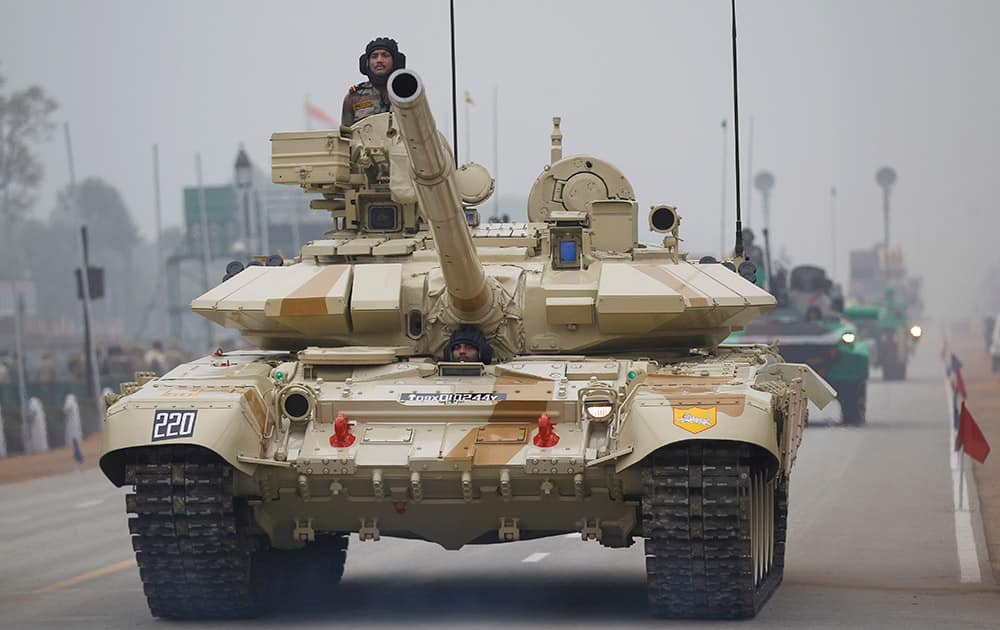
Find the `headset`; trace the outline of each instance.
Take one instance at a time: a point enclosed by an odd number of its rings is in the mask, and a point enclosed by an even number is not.
[[[377,38],[368,44],[366,48],[366,52],[359,56],[359,69],[360,73],[367,76],[369,72],[368,62],[371,52],[381,48],[389,51],[393,58],[393,71],[400,69],[405,68],[406,58],[405,54],[399,51],[397,43],[392,38]]]

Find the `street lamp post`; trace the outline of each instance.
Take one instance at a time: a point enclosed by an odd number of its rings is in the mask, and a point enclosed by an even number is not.
[[[837,191],[836,187],[831,187],[830,192],[830,209],[831,231],[831,261],[832,265],[831,276],[836,283],[837,278],[837,254],[838,252],[836,242],[837,235],[836,230],[837,198]]]
[[[770,288],[773,282],[772,275],[771,254],[769,238],[770,232],[770,193],[775,183],[775,179],[773,175],[766,171],[761,171],[754,177],[754,185],[762,195],[762,210],[764,218],[762,232],[764,237],[765,257],[765,271],[767,278],[768,287]]]
[[[104,418],[104,408],[96,349],[90,324],[91,320],[91,315],[88,248],[87,237],[87,227],[77,195],[73,154],[69,126],[67,121],[64,126],[70,181],[70,188],[68,198],[71,208],[79,222],[81,238],[81,281],[85,346],[85,363],[87,374],[87,380],[93,394],[98,418]],[[19,303],[15,308],[21,308]]]
[[[195,161],[200,218],[200,228],[202,263],[202,279],[204,292],[208,292],[211,286],[209,280],[209,269],[212,258],[209,224],[207,213],[206,197],[203,183],[201,159],[200,153],[196,153]],[[211,351],[213,337],[212,322],[206,318],[205,322],[206,350]]]
[[[895,170],[887,165],[879,169],[876,173],[876,180],[883,191],[884,236],[884,245],[887,250],[890,242],[890,225],[889,221],[890,201],[891,190],[897,178]]]
[[[240,238],[248,255],[252,256],[259,252],[256,241],[256,223],[251,216],[250,191],[252,184],[252,165],[242,143],[239,148],[234,167],[234,179],[240,202],[240,219],[239,224]]]

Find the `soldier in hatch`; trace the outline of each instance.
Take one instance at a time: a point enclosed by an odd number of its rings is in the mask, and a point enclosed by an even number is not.
[[[492,357],[492,350],[481,330],[475,326],[462,326],[452,334],[444,350],[444,361],[473,362],[479,361],[485,364],[490,364]]]
[[[369,79],[351,87],[343,102],[341,125],[350,126],[368,116],[390,111],[390,104],[387,94],[387,79],[392,72],[405,67],[406,56],[398,50],[397,42],[393,39],[385,37],[378,37],[367,44],[364,54],[359,58],[359,71]]]

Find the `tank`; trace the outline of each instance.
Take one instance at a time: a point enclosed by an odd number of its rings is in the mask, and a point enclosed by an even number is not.
[[[778,306],[739,331],[732,333],[726,341],[726,345],[745,344],[777,344],[777,350],[785,360],[808,364],[836,390],[843,424],[857,426],[866,422],[867,383],[869,376],[869,345],[851,319],[844,318],[848,313],[838,286],[829,279],[824,269],[811,265],[797,265],[788,273],[780,268],[771,280],[770,289],[777,299]]]
[[[328,596],[341,577],[351,534],[362,548],[387,536],[431,541],[449,549],[576,533],[587,543],[622,549],[644,538],[650,611],[659,617],[753,617],[782,579],[790,472],[806,425],[807,400],[824,407],[835,393],[808,365],[786,363],[769,346],[719,347],[724,338],[774,306],[775,298],[723,264],[692,263],[681,249],[680,214],[672,205],[653,205],[646,216],[651,230],[664,238],[658,245],[638,243],[639,210],[631,184],[615,166],[593,155],[562,156],[562,134],[555,118],[550,158],[529,193],[528,222],[481,223],[477,208],[491,193],[494,181],[481,165],[455,166],[449,145],[437,131],[419,75],[401,68],[388,79],[393,110],[336,130],[273,134],[272,179],[318,195],[309,206],[331,214],[333,226],[325,239],[307,243],[297,258],[272,266],[231,264],[223,282],[192,302],[193,311],[240,332],[261,350],[216,353],[156,376],[143,374],[109,398],[100,468],[115,485],[134,485],[126,505],[145,594],[153,616],[169,618],[243,617],[283,604],[309,584]]]
[[[868,250],[852,250],[850,260],[850,304],[844,313],[858,325],[860,335],[870,344],[872,365],[881,369],[884,381],[906,381],[908,361],[915,351],[924,331],[919,323],[922,316],[921,278],[908,276],[902,250],[880,244]]]

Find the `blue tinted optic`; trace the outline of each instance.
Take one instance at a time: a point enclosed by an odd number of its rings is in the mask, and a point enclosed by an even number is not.
[[[577,242],[574,240],[565,240],[560,242],[560,262],[565,263],[573,263],[577,261]]]

